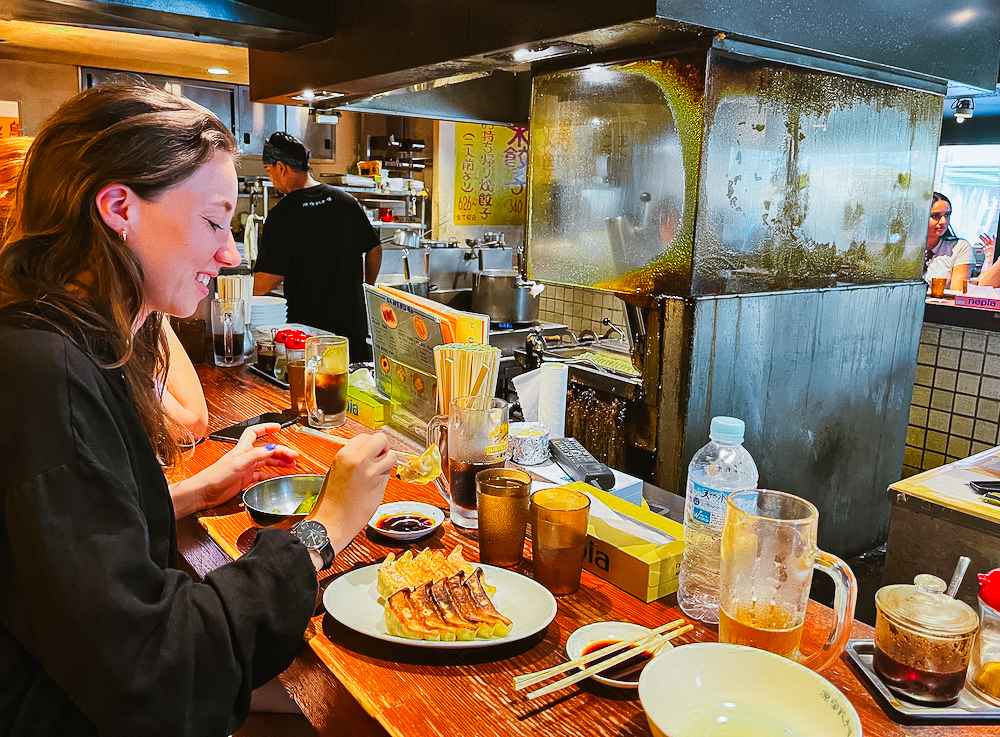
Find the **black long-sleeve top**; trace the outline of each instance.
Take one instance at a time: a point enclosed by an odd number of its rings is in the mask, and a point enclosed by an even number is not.
[[[177,554],[172,503],[163,471],[140,425],[120,371],[100,369],[73,341],[41,325],[0,311],[0,735],[171,735],[228,735],[247,717],[251,691],[286,668],[303,644],[303,632],[315,608],[316,576],[307,549],[287,531],[264,531],[251,551],[196,583],[174,566]]]

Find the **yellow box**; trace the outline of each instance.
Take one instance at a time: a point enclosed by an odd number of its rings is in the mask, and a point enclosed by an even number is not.
[[[584,568],[647,603],[675,592],[678,587],[678,578],[684,546],[683,537],[683,525],[653,512],[646,507],[633,504],[581,481],[569,485],[591,495],[619,514],[674,538],[673,543],[655,544],[616,528],[606,521],[591,515],[588,531],[588,541],[584,559]]]
[[[390,413],[388,400],[370,394],[353,386],[349,386],[347,394],[347,416],[372,429],[377,429],[388,422]]]

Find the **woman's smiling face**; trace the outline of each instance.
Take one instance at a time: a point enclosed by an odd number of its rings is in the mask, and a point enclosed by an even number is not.
[[[219,151],[183,182],[167,190],[153,200],[138,200],[134,221],[129,217],[127,244],[142,264],[145,280],[144,295],[146,313],[156,311],[185,318],[194,313],[200,302],[209,292],[209,284],[222,267],[238,266],[241,260],[229,227],[237,201],[238,184],[234,160],[229,154]]]
[[[950,204],[943,200],[933,202],[930,216],[928,230],[928,244],[931,248],[937,243],[947,230],[950,222],[950,218],[952,210]]]

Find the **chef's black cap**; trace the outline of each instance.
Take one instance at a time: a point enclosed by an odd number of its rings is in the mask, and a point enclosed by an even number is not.
[[[269,138],[263,147],[262,160],[264,164],[272,165],[280,161],[294,169],[307,172],[310,152],[300,140],[286,132],[275,132]]]

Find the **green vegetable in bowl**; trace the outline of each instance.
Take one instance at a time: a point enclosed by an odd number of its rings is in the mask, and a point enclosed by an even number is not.
[[[294,514],[307,514],[311,512],[318,498],[319,494],[317,493],[308,496],[302,500],[296,508]]]

